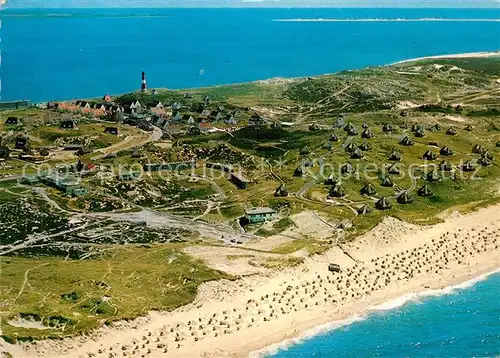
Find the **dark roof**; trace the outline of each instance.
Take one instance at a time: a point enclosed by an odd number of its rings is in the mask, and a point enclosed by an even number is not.
[[[248,215],[253,215],[270,214],[274,214],[275,212],[276,211],[271,208],[267,207],[256,207],[249,209],[245,209],[245,214]]]

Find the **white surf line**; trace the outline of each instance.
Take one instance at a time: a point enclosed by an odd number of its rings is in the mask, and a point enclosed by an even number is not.
[[[432,56],[428,56],[408,59],[392,63],[387,66],[412,62],[423,60],[440,59],[453,59],[468,58],[472,58],[491,57],[500,56],[500,50],[496,51],[476,52],[468,53],[448,54]]]
[[[485,273],[461,283],[441,288],[425,290],[407,294],[391,299],[381,304],[367,307],[361,311],[353,314],[346,318],[325,323],[304,331],[297,336],[275,343],[261,349],[250,352],[249,358],[265,358],[276,354],[281,351],[284,351],[291,347],[305,342],[322,334],[330,333],[338,329],[370,318],[370,315],[378,311],[388,311],[399,308],[411,302],[421,302],[420,298],[435,297],[439,297],[451,294],[456,294],[458,291],[472,287],[476,284],[487,279],[491,276],[500,273],[500,268],[495,270]]]
[[[293,19],[273,19],[272,22],[500,22],[500,18],[494,19],[495,18],[490,19],[486,18],[482,19],[464,18],[414,18],[416,19],[408,18],[372,18],[350,19],[323,18],[295,18]]]

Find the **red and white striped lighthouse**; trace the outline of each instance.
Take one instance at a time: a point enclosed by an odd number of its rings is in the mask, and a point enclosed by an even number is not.
[[[145,92],[147,91],[146,78],[144,70],[142,73],[142,77],[141,92]]]

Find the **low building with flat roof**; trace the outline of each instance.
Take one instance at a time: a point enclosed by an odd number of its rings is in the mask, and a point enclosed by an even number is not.
[[[250,223],[256,223],[268,221],[273,220],[275,217],[276,211],[271,208],[267,207],[253,207],[255,208],[246,209],[245,212],[245,217],[249,222]]]

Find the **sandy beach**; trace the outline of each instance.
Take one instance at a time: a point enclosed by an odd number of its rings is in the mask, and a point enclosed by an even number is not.
[[[429,56],[404,60],[393,63],[388,66],[406,63],[423,60],[433,59],[460,58],[485,58],[489,57],[500,56],[500,51],[492,51],[488,52],[483,52],[467,53],[453,54],[443,55]]]
[[[302,265],[264,276],[259,274],[234,281],[212,282],[202,286],[194,303],[171,312],[153,312],[132,322],[120,322],[111,327],[106,327],[88,336],[60,341],[47,341],[17,347],[16,357],[160,357],[257,357],[271,345],[299,337],[306,332],[333,326],[343,319],[349,321],[395,299],[406,300],[421,292],[453,286],[494,271],[500,267],[500,251],[498,247],[500,235],[500,204],[466,215],[450,214],[442,224],[426,227],[415,226],[388,217],[375,228],[351,243],[336,247],[323,255],[310,258]],[[341,272],[333,273],[328,270],[328,263],[341,264]]]

